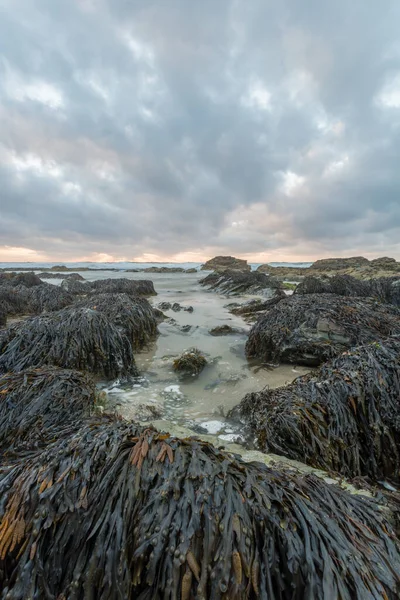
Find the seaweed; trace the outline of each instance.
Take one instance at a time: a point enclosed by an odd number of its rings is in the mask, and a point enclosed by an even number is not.
[[[178,372],[183,376],[189,376],[198,375],[204,368],[207,364],[207,361],[204,355],[196,348],[190,348],[181,354],[178,358],[174,360],[173,365],[173,369]]]
[[[94,294],[75,305],[78,307],[84,307],[99,311],[105,314],[110,321],[121,331],[126,335],[133,345],[134,349],[140,349],[156,337],[158,332],[156,315],[151,305],[145,298],[130,296],[124,293],[110,294]]]
[[[56,311],[72,304],[74,300],[73,296],[63,289],[61,287],[43,282],[42,285],[29,288],[25,293],[28,305],[27,310],[28,313],[37,314],[44,312]]]
[[[272,291],[281,289],[281,283],[272,277],[266,274],[258,272],[248,272],[227,270],[222,272],[216,272],[211,273],[204,278],[200,280],[200,284],[210,289],[219,291],[222,293],[232,296],[248,293],[263,293],[263,295],[272,294]]]
[[[73,295],[86,295],[91,293],[91,286],[90,282],[86,281],[82,281],[75,279],[64,279],[61,283],[61,288]]]
[[[29,312],[28,289],[21,286],[19,288],[4,284],[0,286],[0,310],[7,316],[14,316],[22,314],[26,314]]]
[[[193,438],[179,439],[107,416],[84,422],[82,427],[22,461],[10,463],[0,470],[0,581],[1,599],[24,600],[28,598],[53,599],[134,599],[138,600],[207,598],[240,600],[260,598],[272,600],[318,600],[339,598],[343,600],[397,600],[400,590],[400,554],[391,522],[374,499],[349,493],[312,475],[300,476],[293,472],[276,470],[258,463],[244,463],[240,458]]]
[[[308,276],[298,285],[295,291],[296,294],[331,293],[344,296],[361,297],[372,297],[382,302],[390,303],[400,307],[400,277],[398,276],[379,278],[361,281],[349,275],[336,275],[332,277],[322,277]]]
[[[89,282],[92,291],[95,291],[99,293],[127,293],[128,295],[139,296],[152,296],[157,295],[154,289],[153,281],[147,280],[133,280],[125,278],[120,278],[118,279],[113,279],[97,280]]]
[[[0,336],[0,372],[13,371],[18,372],[30,367],[38,367],[49,365],[88,371],[107,378],[138,374],[130,342],[105,315],[98,311],[82,308],[67,308],[62,310],[31,318],[16,324],[3,331]]]
[[[29,288],[35,286],[42,285],[43,282],[41,280],[35,273],[31,272],[21,273],[12,272],[8,273],[0,273],[0,286],[3,285],[17,286],[22,285]]]
[[[94,381],[89,375],[80,372],[52,367],[43,367],[38,369],[28,369],[19,373],[8,373],[0,377],[0,455],[3,461],[8,459],[16,453],[44,447],[63,435],[64,430],[70,431],[73,426],[79,428],[83,419],[92,413],[96,402],[96,394]]]
[[[323,469],[336,471],[347,477],[368,476],[374,479],[385,478],[400,481],[400,365],[399,361],[400,338],[396,337],[359,346],[324,364],[317,372],[299,377],[289,385],[273,390],[265,389],[257,393],[247,394],[238,406],[230,412],[231,417],[238,416],[248,428],[252,439],[256,438],[257,447],[262,451],[276,453]]]
[[[392,305],[384,305],[372,299],[344,297],[333,294],[312,294],[304,295],[296,294],[281,300],[260,317],[251,330],[246,345],[246,353],[248,357],[256,357],[268,362],[285,362],[312,366],[316,366],[350,348],[355,345],[381,339],[391,334],[400,334],[400,310]]]

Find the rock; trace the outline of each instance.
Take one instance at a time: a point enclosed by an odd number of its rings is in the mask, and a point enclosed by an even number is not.
[[[187,350],[178,358],[174,360],[173,365],[173,369],[178,372],[184,376],[189,376],[198,375],[204,368],[207,364],[207,361],[204,355],[196,348],[192,348]]]
[[[370,265],[371,267],[375,267],[380,269],[391,270],[395,270],[395,271],[399,270],[400,265],[394,258],[386,257],[379,257],[381,258],[377,258],[370,261]]]
[[[88,371],[108,379],[131,375],[137,376],[138,372],[134,360],[132,345],[126,336],[101,312],[84,308],[67,308],[59,311],[31,318],[11,326],[0,333],[0,373],[11,371],[19,372],[27,368],[51,365],[72,369]]]
[[[193,306],[189,306],[187,307],[183,307],[183,310],[190,313],[193,313],[194,309]]]
[[[182,332],[187,333],[191,330],[192,326],[190,325],[183,325],[185,326],[181,326],[180,329]]]
[[[311,271],[317,270],[318,271],[334,271],[351,268],[355,268],[369,265],[369,260],[363,257],[351,257],[347,258],[335,258],[321,259],[314,262],[309,269]]]
[[[264,452],[273,452],[328,471],[337,471],[346,477],[367,476],[376,480],[388,478],[400,482],[400,404],[398,400],[398,383],[400,379],[400,338],[396,337],[357,347],[324,364],[318,371],[298,378],[292,383],[284,387],[271,390],[267,388],[260,392],[246,395],[238,407],[231,412],[230,417],[238,416],[249,429],[250,439],[256,438],[258,448]]]
[[[90,294],[92,290],[90,282],[73,279],[66,278],[61,283],[61,288],[65,290],[74,295],[85,295]]]
[[[125,293],[136,296],[150,296],[157,295],[155,291],[153,282],[149,280],[133,280],[125,278],[115,279],[97,280],[89,282],[91,290],[101,293]]]
[[[273,278],[265,274],[256,272],[249,272],[231,271],[227,270],[223,272],[214,272],[199,281],[201,285],[228,295],[233,296],[243,294],[250,294],[261,293],[265,296],[272,296],[276,290],[281,289],[281,284]]]
[[[28,288],[36,286],[42,285],[43,283],[39,277],[32,272],[22,273],[0,273],[0,286],[7,285],[12,287],[21,286]]]
[[[42,279],[72,279],[78,281],[85,281],[85,279],[78,273],[59,273],[43,272],[38,274],[38,277]]]
[[[143,272],[156,273],[181,273],[185,272],[185,269],[180,267],[164,267],[166,266],[161,267],[157,267],[153,266],[154,267],[150,267],[143,269]]]
[[[64,265],[56,265],[52,267],[49,269],[52,271],[67,271],[70,269]]]
[[[195,268],[188,268],[190,269],[186,269],[185,272],[186,273],[188,274],[193,273],[197,273],[197,269]]]
[[[236,334],[240,333],[239,330],[235,329],[228,325],[220,325],[222,326],[217,326],[208,331],[210,332],[209,333],[214,336],[222,336],[227,335]]]
[[[157,305],[157,307],[162,311],[169,310],[172,308],[172,304],[169,302],[162,302]]]
[[[400,310],[390,305],[383,305],[371,299],[343,297],[333,294],[314,294],[304,295],[296,294],[281,300],[260,318],[252,328],[246,346],[247,357],[257,357],[266,362],[284,362],[310,366],[316,366],[357,344],[375,341],[383,338],[390,334],[400,334]]]
[[[236,258],[229,256],[218,256],[211,259],[201,266],[201,270],[218,271],[230,270],[247,271],[251,271],[251,267],[246,260]]]
[[[182,310],[182,308],[180,304],[178,303],[174,303],[171,307],[171,308],[174,312],[178,312]]]

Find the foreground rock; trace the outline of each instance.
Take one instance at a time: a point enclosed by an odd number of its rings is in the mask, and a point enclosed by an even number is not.
[[[207,361],[204,355],[196,348],[192,348],[182,353],[173,363],[173,369],[177,372],[182,376],[194,376],[199,374],[204,368],[207,364]]]
[[[62,309],[72,304],[74,299],[72,295],[59,287],[41,281],[40,285],[36,285],[29,287],[22,285],[0,285],[0,308],[6,315],[11,316],[34,314],[39,314],[43,312],[49,312]]]
[[[228,256],[218,256],[211,259],[201,266],[201,270],[218,271],[232,270],[245,271],[251,271],[251,267],[246,260],[240,259],[234,257]]]
[[[98,311],[106,315],[110,322],[128,337],[134,349],[140,349],[156,338],[158,332],[157,327],[157,316],[152,307],[145,298],[128,296],[127,294],[111,294],[94,294],[83,300],[76,305],[78,307],[83,307]]]
[[[28,369],[18,373],[8,373],[0,377],[0,462],[9,459],[16,454],[21,454],[30,450],[42,449],[61,435],[66,428],[70,428],[92,414],[97,400],[94,381],[89,375],[75,371],[67,370],[54,367],[43,367],[38,369]]]
[[[372,297],[382,302],[389,303],[400,307],[400,277],[380,278],[361,281],[349,275],[336,275],[330,278],[326,277],[322,278],[308,276],[296,287],[295,294],[323,293],[333,293],[338,295],[358,297]]]
[[[68,308],[50,314],[34,317],[13,325],[0,333],[0,372],[14,371],[19,372],[27,368],[49,365],[92,372],[100,376],[111,379],[123,376],[138,374],[134,359],[131,343],[105,315],[98,311],[84,308]]]
[[[265,296],[272,296],[277,290],[281,290],[281,285],[277,280],[262,273],[252,272],[244,272],[227,270],[221,273],[217,272],[211,273],[199,281],[201,285],[210,289],[215,290],[230,296],[234,296],[244,294],[257,294],[261,293]],[[283,289],[281,294],[284,296]]]
[[[260,392],[246,395],[238,407],[232,411],[231,416],[237,416],[250,428],[251,438],[255,436],[258,448],[265,452],[272,452],[330,471],[336,471],[347,477],[368,476],[374,480],[383,479],[400,480],[400,405],[399,400],[400,378],[400,337],[357,347],[324,364],[318,372],[300,377],[288,386],[272,390],[266,389]]]
[[[358,344],[378,340],[393,334],[400,334],[400,310],[390,305],[383,305],[371,299],[343,297],[332,294],[311,294],[307,295],[295,295],[282,299],[263,315],[259,319],[251,329],[246,346],[246,356],[257,357],[267,362],[284,362],[316,367],[323,362]]]

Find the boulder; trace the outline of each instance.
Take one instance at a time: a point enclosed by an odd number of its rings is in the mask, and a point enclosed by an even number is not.
[[[240,259],[234,257],[228,256],[218,256],[211,259],[201,266],[201,270],[216,271],[234,270],[243,271],[251,271],[251,267],[246,260]]]
[[[242,294],[254,294],[261,293],[265,296],[272,296],[276,290],[281,290],[281,284],[275,279],[265,274],[257,272],[244,272],[227,270],[223,272],[214,271],[198,282],[203,286],[230,296],[234,296]]]
[[[400,408],[399,397],[400,375],[400,338],[396,337],[357,347],[324,364],[317,372],[300,377],[287,386],[271,390],[266,388],[260,392],[247,394],[238,407],[231,412],[231,417],[238,416],[248,429],[251,439],[256,439],[257,447],[264,452],[279,454],[328,471],[336,471],[349,478],[367,476],[376,480],[389,478],[400,482]]]
[[[400,310],[394,306],[382,304],[372,299],[344,297],[333,294],[311,294],[305,295],[295,294],[281,300],[260,317],[251,330],[246,345],[246,353],[248,357],[257,357],[267,362],[284,362],[310,366],[316,366],[355,345],[378,340],[393,334],[400,334]]]
[[[138,375],[131,343],[125,335],[101,312],[84,308],[67,308],[62,310],[31,318],[11,326],[0,333],[0,373],[11,371],[19,372],[28,368],[52,365],[64,368],[88,371],[108,379],[131,375]]]
[[[208,331],[210,334],[214,336],[222,336],[236,334],[241,333],[236,329],[231,327],[231,326],[224,324],[226,325],[223,325],[217,326]]]
[[[335,258],[321,259],[314,262],[309,269],[311,271],[334,271],[351,268],[356,268],[369,265],[369,260],[366,258],[358,256],[360,257],[339,258]]]

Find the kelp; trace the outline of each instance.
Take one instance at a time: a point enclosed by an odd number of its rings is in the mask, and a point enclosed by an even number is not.
[[[114,279],[96,280],[89,283],[91,290],[100,293],[124,293],[135,296],[150,296],[157,295],[155,291],[153,282],[149,280],[133,280],[125,278]]]
[[[258,301],[252,300],[241,305],[230,308],[230,312],[233,314],[242,316],[245,320],[249,321],[256,320],[259,316],[263,314],[274,306],[283,299],[287,297],[283,290],[276,290],[273,297],[265,301]]]
[[[264,295],[271,295],[276,290],[281,289],[281,284],[274,278],[266,274],[252,271],[246,272],[228,270],[221,272],[215,271],[199,281],[202,286],[207,287],[212,290],[216,290],[222,293],[232,296],[248,293],[261,293]]]
[[[140,349],[154,339],[158,333],[156,315],[150,303],[144,297],[139,297],[129,296],[123,293],[115,294],[112,293],[108,294],[93,294],[76,305],[99,311],[105,314],[110,321],[121,331],[126,335],[133,345],[134,349]]]
[[[316,367],[323,362],[358,344],[381,339],[391,334],[400,334],[400,310],[394,306],[382,304],[369,298],[355,298],[339,296],[334,294],[313,294],[303,295],[297,294],[283,299],[261,316],[251,329],[246,346],[246,356],[257,357],[267,362],[284,362]]]
[[[94,381],[89,375],[80,372],[52,367],[44,367],[36,369],[30,369],[17,373],[8,373],[0,376],[0,463],[16,454],[44,447],[58,438],[63,436],[65,431],[70,432],[72,427],[79,428],[83,419],[92,413],[96,402],[96,393]]]
[[[19,288],[4,284],[0,286],[0,310],[7,316],[12,316],[28,314],[29,310],[29,302],[27,293],[28,289],[21,286]]]
[[[61,288],[73,295],[86,295],[91,293],[91,287],[90,282],[73,279],[64,279],[61,283]]]
[[[34,317],[11,326],[0,335],[0,372],[13,371],[18,372],[30,367],[40,367],[46,365],[51,365],[67,368],[88,371],[107,378],[138,374],[134,359],[131,343],[103,313],[85,308],[67,308],[62,310]]]
[[[318,600],[339,598],[343,600],[396,600],[400,592],[400,555],[392,524],[374,499],[348,493],[313,476],[300,476],[292,472],[279,471],[258,463],[248,463],[207,443],[191,438],[181,440],[113,418],[105,416],[85,423],[80,430],[60,439],[41,453],[33,453],[27,460],[9,464],[0,470],[0,580],[1,598],[12,600],[40,599],[97,600],[213,599]]]
[[[33,314],[39,314],[43,312],[47,312],[56,311],[72,304],[74,300],[73,296],[63,289],[61,287],[43,282],[42,285],[29,288],[25,293],[28,305],[27,308],[27,312]]]
[[[247,394],[238,406],[231,412],[230,417],[238,416],[248,429],[252,440],[255,436],[257,447],[262,451],[276,453],[327,470],[334,470],[347,477],[368,476],[375,480],[388,478],[400,482],[400,336],[357,347],[324,364],[318,371],[298,378],[289,385],[276,389]]]
[[[31,272],[19,273],[13,272],[8,273],[0,273],[0,286],[5,285],[13,286],[17,286],[21,285],[29,288],[35,286],[41,285],[43,283],[39,277],[35,273]]]
[[[359,297],[372,297],[382,302],[389,303],[400,306],[400,276],[378,278],[367,280],[359,280],[349,275],[336,275],[332,277],[322,277],[308,276],[298,285],[295,291],[296,294],[332,293],[337,295]]]
[[[184,377],[185,376],[189,376],[198,375],[204,368],[207,364],[207,360],[203,353],[196,348],[190,348],[181,354],[178,358],[174,360],[173,365],[173,369]]]

